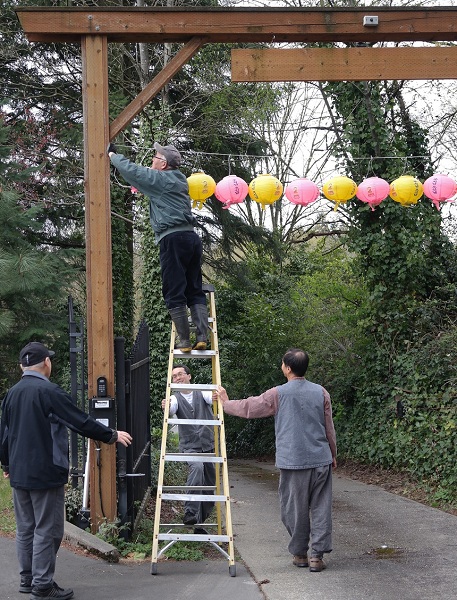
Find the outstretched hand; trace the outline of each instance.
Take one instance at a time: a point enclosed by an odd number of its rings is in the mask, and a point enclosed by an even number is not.
[[[229,399],[227,393],[224,387],[220,386],[218,386],[217,390],[214,392],[219,398],[222,404],[230,400]]]
[[[120,443],[126,447],[127,447],[132,443],[132,439],[131,435],[127,432],[123,431],[117,431],[118,436],[117,443]]]

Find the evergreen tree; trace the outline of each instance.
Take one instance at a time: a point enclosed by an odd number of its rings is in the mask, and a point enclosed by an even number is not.
[[[66,319],[64,300],[67,293],[72,266],[65,253],[59,253],[49,245],[42,243],[38,245],[34,242],[38,238],[45,238],[45,230],[47,225],[46,210],[42,205],[24,206],[24,200],[14,188],[22,184],[26,185],[28,180],[34,176],[34,169],[24,169],[10,158],[11,148],[8,144],[8,135],[10,131],[0,118],[0,226],[2,233],[0,237],[0,318],[0,379],[3,390],[17,378],[18,372],[17,368],[19,351],[21,347],[31,340],[43,341],[55,347],[66,334]]]

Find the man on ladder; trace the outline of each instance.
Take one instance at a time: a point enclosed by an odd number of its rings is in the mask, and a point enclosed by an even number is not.
[[[191,200],[189,196],[186,176],[178,168],[182,162],[182,157],[178,150],[172,145],[163,146],[155,141],[154,146],[156,153],[153,158],[151,167],[135,164],[118,152],[114,144],[109,144],[107,151],[111,161],[125,180],[149,198],[150,222],[155,234],[155,241],[159,246],[163,297],[179,338],[176,347],[186,353],[192,350],[206,350],[208,317],[205,293],[202,288],[202,241],[194,229],[197,222],[191,211]],[[193,324],[196,328],[196,343],[191,346],[187,307],[189,307]]]
[[[213,419],[212,404],[212,391],[187,390],[183,389],[170,397],[169,417],[176,414],[178,419]],[[179,424],[178,428],[179,434],[179,450],[184,453],[214,453],[214,427],[205,425]],[[188,462],[189,470],[186,485],[190,487],[197,486],[215,486],[216,476],[214,463],[204,462]],[[215,502],[207,502],[187,501],[184,506],[185,510],[183,519],[183,523],[190,526],[203,523],[211,513]],[[189,368],[185,365],[175,365],[172,372],[172,382],[179,384],[189,384],[192,377]],[[204,529],[196,527],[194,533],[207,533]],[[162,409],[165,409],[165,398],[162,402]]]

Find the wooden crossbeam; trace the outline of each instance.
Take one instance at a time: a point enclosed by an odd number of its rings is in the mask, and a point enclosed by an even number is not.
[[[196,54],[203,44],[203,39],[197,37],[189,41],[167,64],[160,72],[135,98],[118,116],[111,124],[110,129],[110,140],[114,139],[141,111],[163,88],[182,67],[185,64]]]
[[[392,7],[316,8],[226,8],[178,7],[174,8],[88,7],[22,7],[17,9],[16,13],[29,40],[34,42],[79,41],[82,35],[106,35],[109,42],[186,42],[196,36],[204,36],[208,43],[223,42],[266,42],[336,42],[425,41],[453,41],[457,39],[457,7]],[[375,26],[364,26],[363,21],[366,15],[377,15],[379,24]]]
[[[232,50],[232,81],[237,82],[314,81],[395,80],[457,79],[457,47],[352,48],[331,48]]]

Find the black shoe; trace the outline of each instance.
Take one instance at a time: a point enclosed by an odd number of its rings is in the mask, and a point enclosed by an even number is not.
[[[31,600],[69,600],[73,598],[74,594],[73,590],[69,588],[65,589],[61,588],[54,582],[52,586],[48,588],[42,589],[35,587],[32,590]]]
[[[198,516],[190,513],[186,513],[184,516],[183,520],[183,524],[186,525],[193,525],[197,524],[198,520]]]
[[[20,581],[19,592],[24,593],[31,593],[32,591],[32,576],[30,575],[22,575],[20,579]]]
[[[209,533],[206,529],[199,527],[195,528],[194,529],[194,534],[199,535],[209,535]]]

